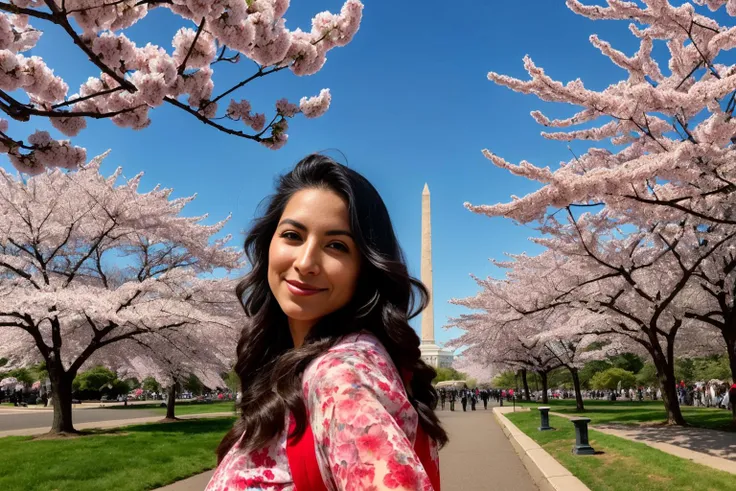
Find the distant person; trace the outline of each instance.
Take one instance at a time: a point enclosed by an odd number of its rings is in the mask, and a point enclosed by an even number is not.
[[[449,440],[434,411],[438,395],[431,383],[437,372],[420,360],[420,340],[408,321],[425,308],[429,296],[423,284],[410,276],[385,204],[374,187],[359,173],[322,155],[309,155],[279,179],[276,191],[246,236],[245,248],[251,269],[235,290],[250,321],[241,334],[236,369],[243,390],[237,422],[217,448],[218,464],[206,491],[242,491],[248,489],[357,489],[385,489],[389,482],[405,489],[439,489],[439,463],[436,450]],[[345,452],[346,441],[355,452]]]
[[[487,390],[483,390],[481,393],[481,398],[483,402],[484,408],[485,409],[487,410],[487,406],[489,398],[489,395]]]

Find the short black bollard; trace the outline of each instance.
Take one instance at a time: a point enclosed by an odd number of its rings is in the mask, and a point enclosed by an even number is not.
[[[538,429],[541,431],[552,430],[555,429],[549,426],[549,413],[550,407],[539,407],[541,418],[541,425]]]
[[[589,445],[588,434],[588,423],[591,421],[590,418],[574,418],[571,420],[575,427],[576,437],[575,445],[572,452],[577,455],[591,455],[595,454],[595,450]]]

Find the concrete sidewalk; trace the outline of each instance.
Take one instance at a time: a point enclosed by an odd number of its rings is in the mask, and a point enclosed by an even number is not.
[[[125,407],[124,402],[112,401],[103,402],[93,401],[85,401],[81,404],[73,404],[73,410],[88,409],[113,408],[118,407],[122,408]],[[0,413],[13,412],[44,411],[53,411],[52,405],[44,406],[40,405],[29,405],[25,407],[6,406],[0,405]],[[146,400],[144,401],[128,401],[127,406],[144,405],[159,405],[165,402],[164,400]],[[176,404],[192,404],[193,399],[176,399]],[[223,402],[221,401],[212,401],[215,402]]]
[[[636,426],[621,424],[607,423],[605,424],[591,425],[590,429],[629,440],[639,442],[673,455],[716,469],[731,473],[736,474],[736,433],[701,428],[657,425],[644,425]],[[569,419],[577,416],[550,411],[551,414]]]
[[[736,474],[736,433],[731,433],[700,428],[686,428],[670,426],[657,426],[632,427],[625,425],[603,424],[590,427],[593,429],[615,436],[642,443],[670,454],[716,469]]]
[[[155,490],[156,491],[203,491],[207,485],[215,470],[211,470],[201,474],[185,479]]]
[[[155,423],[161,420],[163,416],[152,416],[154,417],[137,418],[133,418],[100,422],[81,423],[73,426],[78,430],[91,429],[95,428],[104,429],[150,423]],[[32,436],[44,434],[50,430],[48,425],[43,427],[19,429],[0,432],[0,438],[10,436]],[[181,420],[219,417],[233,417],[233,413],[209,413],[178,416]]]

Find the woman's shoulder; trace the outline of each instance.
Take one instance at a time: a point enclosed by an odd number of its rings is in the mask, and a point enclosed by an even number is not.
[[[336,344],[313,360],[305,371],[303,381],[305,394],[309,392],[309,386],[331,386],[356,384],[373,386],[381,390],[390,392],[403,391],[403,384],[390,356],[380,341],[372,334],[364,332],[345,335]]]
[[[389,418],[396,422],[405,434],[413,441],[417,425],[418,416],[407,396],[403,382],[390,356],[382,344],[374,335],[367,333],[356,333],[344,337],[331,348],[311,362],[305,371],[302,382],[304,398],[310,411],[317,421],[323,421],[323,415],[329,413],[331,408],[336,408],[338,417]]]
[[[375,335],[367,332],[346,334],[325,352],[314,359],[306,369],[305,375],[311,376],[316,372],[331,368],[358,369],[363,369],[367,366],[374,370],[378,370],[385,375],[392,375],[396,370],[390,357],[385,348]]]

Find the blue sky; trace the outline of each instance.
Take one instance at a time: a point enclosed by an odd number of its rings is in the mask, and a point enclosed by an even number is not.
[[[500,218],[491,219],[469,213],[462,203],[491,204],[533,191],[533,185],[496,168],[480,154],[485,147],[514,163],[523,160],[554,167],[571,156],[565,143],[545,140],[528,112],[541,108],[553,117],[569,114],[574,108],[556,107],[496,86],[485,78],[488,71],[525,77],[521,58],[527,53],[552,76],[565,82],[580,76],[589,88],[601,89],[626,75],[587,42],[593,32],[631,55],[639,46],[624,22],[594,22],[571,13],[561,0],[493,1],[461,0],[451,3],[428,0],[421,2],[366,1],[361,29],[349,46],[331,51],[326,66],[316,76],[298,77],[285,71],[258,81],[235,95],[252,101],[255,110],[271,114],[274,102],[283,96],[295,101],[329,86],[334,100],[326,116],[312,121],[298,116],[290,123],[289,144],[275,152],[249,141],[218,133],[173,107],[153,109],[151,126],[141,132],[118,128],[108,121],[92,122],[74,141],[92,156],[113,149],[102,170],[111,171],[119,164],[127,177],[144,170],[143,190],[158,184],[174,188],[174,196],[199,195],[184,211],[191,216],[209,212],[212,222],[232,213],[233,217],[226,230],[239,242],[260,201],[271,192],[274,178],[310,152],[326,150],[366,176],[384,196],[412,273],[419,276],[421,192],[426,181],[432,194],[435,315],[437,338],[442,343],[459,333],[441,329],[447,318],[465,310],[448,304],[449,298],[473,295],[478,288],[469,275],[499,275],[488,258],[502,259],[504,253],[536,252],[537,248],[526,239],[535,231]],[[48,63],[72,86],[71,92],[96,71],[59,32],[47,31],[32,54],[55,60]],[[160,8],[129,31],[129,36],[141,45],[150,40],[169,49],[172,36],[180,26],[168,11]],[[341,0],[294,0],[286,16],[288,27],[309,30],[311,16],[322,10],[340,11]],[[222,67],[215,81],[216,89],[252,73],[253,63],[247,61]],[[30,129],[11,122],[10,135],[25,136]],[[576,154],[586,148],[572,144]]]

